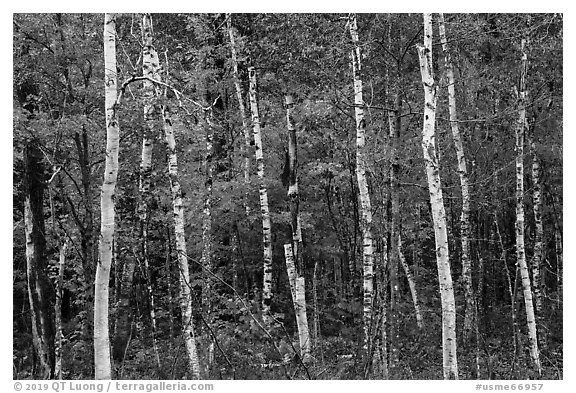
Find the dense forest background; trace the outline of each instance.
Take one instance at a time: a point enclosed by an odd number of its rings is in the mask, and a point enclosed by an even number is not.
[[[118,175],[112,202],[115,215],[106,311],[113,378],[124,379],[233,379],[446,379],[446,316],[439,283],[438,237],[422,145],[426,109],[420,48],[427,30],[421,14],[218,14],[115,14],[116,99],[113,111],[119,131]],[[445,14],[433,14],[430,64],[437,88],[434,150],[445,212],[449,267],[453,288],[458,379],[563,379],[563,143],[563,16],[559,14]],[[101,203],[111,123],[107,118],[109,85],[104,47],[108,41],[102,14],[13,14],[13,378],[91,379],[97,376],[99,327],[94,325],[101,255],[104,209]],[[529,273],[527,290],[519,253],[519,205],[523,206],[522,240]],[[462,159],[466,162],[469,189],[468,220],[463,222]],[[527,291],[534,296],[536,342],[527,319]],[[367,273],[366,232],[371,229],[373,272]],[[269,238],[263,230],[262,190],[268,198]],[[182,300],[187,287],[190,291],[191,319],[185,325],[186,308]],[[359,167],[365,175],[371,222],[366,221],[365,193]],[[448,86],[453,86],[458,119],[452,117]],[[196,344],[198,367],[191,366],[190,336]],[[149,146],[150,166],[143,165],[143,142]],[[182,212],[183,238],[175,224],[177,210]],[[455,143],[453,124],[458,123],[462,148]],[[182,257],[189,268],[189,280],[183,283]],[[358,136],[364,126],[365,146],[359,146]],[[440,27],[445,28],[445,46],[440,41]],[[176,142],[171,147],[168,125]]]

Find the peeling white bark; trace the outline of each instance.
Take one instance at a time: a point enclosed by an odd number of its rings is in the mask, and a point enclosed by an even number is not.
[[[366,175],[366,149],[365,145],[366,123],[363,108],[364,104],[362,91],[363,87],[361,75],[361,55],[358,34],[356,15],[352,14],[348,23],[354,47],[352,54],[352,66],[354,82],[354,101],[356,125],[356,173],[360,199],[361,221],[361,230],[363,238],[363,317],[364,332],[363,347],[366,351],[370,343],[370,334],[372,319],[373,281],[373,255],[372,220],[371,204]]]
[[[460,225],[462,253],[461,257],[462,267],[462,281],[464,285],[464,295],[466,304],[463,331],[463,335],[468,340],[472,332],[472,326],[474,319],[476,304],[472,283],[472,265],[470,251],[471,225],[470,224],[470,197],[467,164],[462,137],[459,127],[457,114],[455,84],[454,69],[446,35],[443,13],[439,13],[439,31],[445,58],[445,64],[448,82],[449,114],[453,140],[456,152],[458,164],[458,173],[460,178],[462,199],[462,209],[460,221]]]
[[[438,88],[434,80],[432,61],[432,43],[433,35],[431,14],[424,14],[424,45],[417,46],[423,85],[425,94],[424,123],[422,137],[422,146],[426,170],[435,236],[436,254],[440,289],[442,312],[442,332],[443,366],[444,379],[458,379],[458,373],[456,351],[456,313],[453,286],[450,268],[447,232],[447,225],[440,178],[439,165],[435,144],[435,124],[437,93]]]
[[[516,247],[517,261],[520,271],[525,304],[528,332],[530,355],[536,371],[541,374],[542,370],[539,356],[539,352],[537,338],[537,329],[532,296],[530,277],[527,264],[525,252],[525,240],[524,227],[525,223],[524,214],[524,134],[526,126],[526,107],[527,95],[525,78],[527,73],[528,64],[528,60],[526,48],[526,42],[523,38],[521,45],[521,53],[522,51],[520,82],[518,90],[518,119],[516,125],[516,237]]]
[[[269,210],[267,189],[265,181],[263,152],[257,93],[257,82],[256,69],[250,66],[249,71],[250,87],[249,92],[253,131],[255,146],[255,150],[257,170],[259,181],[259,187],[260,205],[262,218],[263,248],[263,281],[262,304],[263,319],[265,324],[269,324],[271,300],[272,298],[272,247],[271,222]]]
[[[176,149],[176,144],[170,112],[165,106],[162,110],[164,125],[165,138],[168,150],[169,176],[172,194],[174,227],[175,231],[176,247],[179,271],[180,293],[179,303],[180,303],[182,323],[182,332],[188,358],[188,373],[192,379],[200,379],[200,368],[194,331],[194,325],[192,311],[192,302],[188,261],[185,234],[185,227],[184,210],[182,200],[182,193],[179,179]]]
[[[104,48],[105,92],[106,126],[107,133],[106,156],[104,175],[104,179],[101,191],[101,231],[99,247],[99,262],[96,269],[95,284],[94,325],[94,345],[95,379],[112,379],[110,352],[110,343],[108,323],[109,315],[109,282],[112,257],[112,246],[115,228],[114,196],[118,173],[119,129],[115,105],[117,98],[117,68],[115,43],[116,39],[116,23],[114,14],[106,14],[104,25]]]

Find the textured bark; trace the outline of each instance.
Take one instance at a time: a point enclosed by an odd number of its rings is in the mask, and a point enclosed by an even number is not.
[[[389,280],[386,271],[388,266],[387,239],[384,238],[382,246],[382,252],[378,254],[379,256],[377,268],[375,274],[377,283],[378,315],[378,328],[376,336],[380,343],[376,349],[377,356],[374,362],[374,368],[378,374],[384,379],[389,379],[389,352],[387,328],[388,322],[388,303]]]
[[[165,139],[168,152],[168,165],[173,207],[173,215],[177,257],[178,261],[180,292],[179,302],[181,310],[182,326],[182,332],[188,359],[188,365],[187,369],[190,377],[193,379],[200,379],[200,367],[196,345],[192,308],[191,286],[186,245],[184,211],[182,199],[182,192],[178,172],[178,166],[176,150],[176,144],[171,117],[168,107],[162,107],[162,115],[164,126]]]
[[[244,137],[244,143],[242,146],[242,150],[244,158],[244,168],[245,196],[245,201],[244,201],[246,216],[250,215],[249,199],[250,175],[250,132],[248,124],[248,119],[246,115],[246,110],[243,97],[238,68],[238,57],[234,31],[232,25],[232,14],[227,14],[227,25],[230,42],[234,84],[237,97],[242,124],[242,129]]]
[[[209,317],[211,310],[211,277],[212,265],[211,254],[212,242],[211,238],[212,224],[212,217],[211,213],[213,177],[212,163],[213,159],[213,129],[209,119],[207,118],[205,142],[204,167],[204,202],[203,211],[202,234],[202,250],[201,263],[203,267],[203,284],[202,303],[205,314]]]
[[[398,249],[398,254],[401,265],[405,273],[409,286],[414,306],[418,329],[424,329],[424,323],[419,301],[416,287],[416,283],[408,265],[405,259],[404,255],[402,251],[402,245],[400,235],[398,235],[397,245]]]
[[[116,31],[116,23],[114,14],[106,14],[104,26],[104,48],[105,92],[106,126],[107,135],[106,156],[103,184],[101,190],[101,226],[99,248],[99,262],[96,269],[94,313],[94,347],[95,379],[112,379],[110,352],[110,344],[108,323],[109,317],[109,282],[112,257],[112,246],[115,229],[115,222],[114,197],[118,173],[119,129],[115,104],[117,99],[117,95]]]
[[[202,299],[202,306],[206,321],[210,326],[213,320],[212,313],[213,309],[212,288],[212,276],[213,272],[212,253],[212,207],[213,171],[213,128],[210,117],[212,116],[211,110],[205,113],[206,118],[206,122],[205,126],[206,130],[204,162],[204,200],[202,230],[202,252],[201,261],[203,278]],[[214,342],[212,336],[210,337],[208,365],[212,365],[214,358]]]
[[[418,45],[418,50],[422,79],[425,95],[424,122],[422,137],[422,146],[425,164],[435,236],[436,255],[440,288],[442,312],[442,332],[443,366],[444,379],[458,379],[458,373],[456,353],[456,313],[453,286],[450,268],[447,232],[447,225],[439,169],[439,164],[435,146],[435,124],[437,93],[438,88],[434,81],[432,58],[432,43],[433,35],[431,14],[424,14],[424,45]]]
[[[285,244],[284,247],[287,270],[295,313],[300,347],[300,355],[303,361],[306,362],[310,360],[311,345],[308,326],[306,309],[304,277],[300,277],[298,276],[291,244]]]
[[[156,105],[154,103],[156,94],[154,84],[148,80],[143,80],[143,87],[144,117],[145,125],[143,135],[139,181],[139,189],[138,214],[140,226],[140,233],[142,253],[142,259],[147,263],[148,258],[147,251],[147,243],[148,233],[147,229],[148,221],[148,209],[150,197],[152,162],[153,143],[155,131],[155,122],[157,119]],[[142,59],[143,76],[154,79],[158,79],[159,60],[155,49],[153,45],[152,26],[152,20],[150,14],[144,14],[142,22],[142,36],[143,40]]]
[[[54,326],[52,320],[50,301],[50,285],[47,275],[45,228],[43,206],[44,184],[44,167],[42,163],[42,152],[36,142],[31,141],[26,144],[24,155],[25,175],[24,184],[25,190],[24,215],[26,243],[27,281],[32,329],[32,342],[37,364],[35,377],[39,379],[51,379],[54,374],[55,361],[54,354]]]
[[[557,302],[557,306],[561,308],[561,302],[563,298],[563,242],[559,224],[555,222],[555,236],[556,264]]]
[[[449,114],[453,140],[456,152],[458,164],[458,172],[461,186],[462,202],[462,210],[460,220],[460,224],[462,275],[462,279],[464,290],[465,304],[466,302],[463,329],[464,340],[468,341],[471,337],[475,311],[476,306],[472,283],[472,265],[470,251],[471,227],[470,220],[470,196],[467,164],[463,141],[459,126],[457,114],[455,85],[454,68],[447,41],[443,14],[439,13],[439,31],[445,58],[445,64],[448,86]]]
[[[534,251],[531,263],[537,322],[538,326],[538,339],[541,347],[545,347],[547,340],[544,327],[543,303],[544,295],[544,282],[542,278],[544,246],[544,234],[542,216],[542,188],[540,174],[540,161],[537,153],[536,144],[534,137],[535,123],[533,120],[528,128],[528,139],[532,161],[532,167],[531,174],[533,187],[532,192],[533,210],[535,227],[534,244]]]
[[[300,214],[299,208],[300,198],[297,171],[298,164],[297,151],[297,141],[296,130],[292,119],[293,99],[290,95],[285,95],[286,111],[286,115],[288,134],[288,157],[289,181],[288,196],[290,203],[291,224],[293,251],[296,262],[297,271],[299,276],[304,276],[303,247]]]
[[[166,228],[165,253],[165,273],[167,278],[168,302],[169,331],[170,334],[169,337],[174,337],[174,306],[172,284],[172,250],[170,236],[170,230],[168,226]]]
[[[139,184],[139,195],[138,214],[140,227],[141,249],[142,260],[144,264],[148,296],[150,304],[150,314],[152,330],[153,347],[156,359],[157,367],[161,367],[156,338],[157,334],[155,311],[155,302],[150,277],[148,250],[148,230],[151,180],[153,145],[156,132],[155,125],[158,118],[158,106],[154,103],[157,95],[155,84],[148,80],[143,80],[144,114],[145,126],[143,136]],[[150,14],[144,14],[142,21],[142,38],[143,42],[142,55],[143,76],[158,80],[160,66],[157,52],[153,44],[153,29],[152,18]]]
[[[292,117],[293,103],[293,98],[289,95],[285,95],[286,111],[286,115],[288,135],[288,159],[289,179],[288,196],[290,203],[292,242],[292,251],[296,266],[296,287],[302,285],[302,293],[296,292],[295,301],[294,305],[297,312],[297,323],[299,332],[302,360],[309,361],[311,344],[310,342],[306,309],[304,268],[303,247],[299,204],[300,200],[297,173],[298,160],[297,159],[297,140],[296,131]],[[288,259],[288,255],[285,250],[286,259]]]
[[[364,330],[363,347],[366,351],[370,344],[370,334],[372,319],[373,281],[373,254],[372,221],[371,203],[366,176],[366,149],[365,145],[366,121],[364,117],[362,89],[361,64],[361,54],[358,36],[356,16],[353,14],[349,21],[349,26],[350,32],[354,46],[352,53],[352,66],[354,82],[354,99],[356,126],[356,173],[359,193],[361,218],[360,225],[363,241],[363,322]]]
[[[534,310],[530,278],[525,254],[524,211],[524,162],[524,133],[526,126],[526,103],[527,99],[526,82],[526,77],[528,65],[528,60],[526,46],[526,42],[523,38],[521,45],[521,50],[522,54],[521,61],[520,81],[518,91],[518,116],[515,133],[516,139],[516,247],[517,261],[520,271],[525,304],[530,352],[531,359],[537,372],[541,374],[542,370],[539,357],[539,352],[537,338],[537,329]]]
[[[259,187],[260,205],[262,218],[263,248],[263,281],[262,302],[263,320],[267,325],[269,322],[271,301],[272,299],[272,246],[271,221],[269,212],[267,188],[265,181],[263,152],[258,103],[257,92],[257,80],[256,69],[250,66],[249,71],[250,87],[249,91],[252,120],[253,132],[255,144],[255,151],[257,170],[259,181]]]
[[[63,375],[62,364],[62,359],[63,339],[64,339],[62,327],[62,308],[63,286],[64,273],[65,269],[66,255],[69,240],[67,237],[60,247],[57,279],[55,287],[56,292],[55,309],[55,364],[54,379],[62,379]]]

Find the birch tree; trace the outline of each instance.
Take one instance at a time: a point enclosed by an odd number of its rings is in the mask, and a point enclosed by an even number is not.
[[[301,229],[299,203],[300,201],[297,172],[297,140],[296,129],[292,117],[292,112],[294,104],[291,94],[285,96],[287,126],[288,132],[288,166],[289,178],[288,197],[290,201],[291,224],[292,240],[291,244],[285,246],[285,257],[288,270],[288,274],[293,274],[294,276],[290,278],[291,291],[293,296],[293,302],[296,313],[296,315],[302,361],[308,361],[310,356],[311,346],[306,310],[305,287],[302,233]],[[288,267],[289,263],[294,264],[294,259],[296,262],[296,267],[292,273]]]
[[[62,380],[63,375],[62,361],[63,355],[63,348],[64,338],[62,326],[62,308],[63,290],[66,255],[69,242],[67,237],[60,245],[58,267],[58,274],[55,287],[56,294],[55,305],[55,365],[54,378]]]
[[[179,273],[180,294],[179,301],[181,310],[182,328],[182,333],[188,359],[188,373],[192,379],[200,379],[200,367],[194,331],[194,324],[192,312],[192,304],[191,285],[188,262],[185,233],[185,222],[181,188],[178,171],[178,163],[176,151],[176,142],[173,127],[173,123],[170,110],[167,106],[162,106],[162,117],[164,125],[165,140],[167,145],[169,178],[172,197],[174,227]]]
[[[529,121],[528,128],[528,140],[532,161],[531,172],[532,186],[532,200],[535,229],[534,240],[534,249],[531,263],[535,302],[537,323],[538,327],[538,340],[541,347],[545,347],[547,339],[544,328],[543,307],[544,287],[541,273],[544,250],[544,231],[542,217],[542,192],[540,164],[540,160],[537,152],[536,143],[534,135],[535,129],[535,117]]]
[[[470,197],[467,164],[462,137],[459,126],[457,113],[455,85],[454,68],[447,38],[443,14],[439,13],[439,28],[440,38],[444,54],[446,73],[448,81],[448,93],[450,122],[453,140],[456,152],[458,164],[458,173],[460,180],[462,199],[462,209],[460,220],[461,253],[462,267],[462,281],[464,285],[465,309],[463,335],[467,341],[471,336],[476,304],[475,297],[473,291],[472,282],[470,246],[471,233],[470,216]]]
[[[363,252],[363,315],[364,337],[363,343],[364,349],[368,349],[370,342],[370,334],[372,318],[373,276],[373,256],[372,219],[371,204],[366,175],[366,149],[365,145],[366,123],[364,116],[363,86],[361,70],[361,54],[358,33],[356,15],[352,14],[348,22],[353,45],[352,58],[352,64],[354,87],[354,102],[356,126],[356,173],[360,200],[362,244]]]
[[[542,370],[539,356],[539,352],[537,338],[537,329],[534,310],[530,277],[525,254],[524,209],[524,134],[527,122],[526,119],[526,105],[527,99],[526,78],[528,66],[527,44],[526,39],[522,39],[521,44],[521,57],[520,76],[518,90],[518,118],[515,127],[516,150],[516,248],[517,264],[520,270],[525,306],[527,322],[530,354],[532,361],[537,372],[541,374]]]
[[[99,262],[96,269],[94,315],[94,347],[95,379],[112,379],[110,353],[110,344],[108,323],[109,311],[109,282],[112,257],[112,249],[115,227],[115,210],[114,197],[118,173],[119,127],[116,110],[117,92],[116,31],[116,20],[114,14],[106,14],[104,24],[104,47],[105,91],[106,127],[107,134],[106,155],[103,184],[101,191],[101,230],[99,246]]]
[[[433,32],[432,27],[432,14],[424,14],[424,44],[417,47],[425,96],[424,114],[422,140],[422,146],[428,185],[435,237],[436,255],[440,288],[442,317],[443,379],[458,379],[458,373],[456,353],[456,313],[453,286],[450,268],[448,247],[446,214],[444,206],[439,169],[439,162],[435,145],[435,123],[437,96],[438,87],[434,80],[432,53]]]
[[[250,132],[248,124],[247,113],[242,92],[238,67],[238,61],[237,46],[234,32],[232,24],[232,14],[227,14],[227,26],[230,42],[232,65],[234,85],[236,93],[242,124],[242,128],[244,139],[244,143],[242,146],[242,150],[244,158],[244,181],[246,190],[245,191],[245,202],[244,200],[246,214],[247,218],[250,214],[250,208],[248,202],[248,196],[250,181]]]
[[[416,287],[416,283],[414,277],[406,260],[404,254],[402,250],[402,244],[401,239],[399,233],[397,243],[398,250],[397,250],[400,262],[406,276],[409,286],[414,306],[418,329],[424,329],[424,322],[421,309],[417,291]]]
[[[298,276],[293,253],[293,248],[292,244],[285,244],[284,247],[287,271],[293,303],[295,311],[299,342],[300,346],[300,355],[303,362],[307,362],[310,360],[311,344],[306,309],[304,277],[302,276]]]
[[[205,127],[206,131],[205,140],[205,149],[203,162],[204,170],[204,199],[202,229],[202,252],[201,261],[203,278],[202,299],[202,305],[206,320],[210,324],[212,321],[212,272],[213,268],[212,259],[212,201],[213,179],[213,129],[211,121],[212,110],[205,111]],[[213,362],[214,352],[214,341],[210,338],[208,362],[211,366]]]
[[[270,310],[272,295],[272,246],[271,223],[268,202],[268,195],[265,180],[263,151],[257,93],[257,79],[256,70],[253,66],[248,69],[250,84],[249,93],[252,118],[252,123],[255,146],[255,152],[257,169],[259,181],[259,187],[260,205],[262,218],[263,248],[263,281],[262,304],[263,320],[267,325],[269,322]]]
[[[148,242],[149,208],[151,197],[150,189],[151,185],[152,159],[154,141],[156,137],[156,122],[159,116],[157,102],[157,88],[150,79],[160,80],[159,73],[160,66],[158,54],[153,43],[153,23],[151,14],[145,13],[142,19],[142,64],[143,76],[149,79],[143,80],[144,114],[145,127],[143,135],[139,183],[139,197],[138,212],[140,228],[141,246],[141,252],[148,295],[150,303],[150,316],[152,327],[152,338],[154,351],[158,368],[160,368],[160,360],[158,350],[155,305],[150,276]]]

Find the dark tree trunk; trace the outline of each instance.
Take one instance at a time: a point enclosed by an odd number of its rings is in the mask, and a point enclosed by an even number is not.
[[[25,219],[27,270],[27,279],[32,327],[32,337],[34,350],[38,362],[35,377],[41,379],[48,379],[53,378],[55,362],[54,349],[54,330],[50,298],[53,294],[49,280],[46,274],[47,263],[46,258],[46,244],[43,205],[44,179],[44,168],[42,162],[42,153],[36,141],[29,141],[24,151],[25,171],[25,209],[24,213]]]

